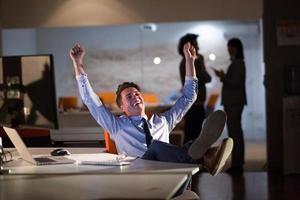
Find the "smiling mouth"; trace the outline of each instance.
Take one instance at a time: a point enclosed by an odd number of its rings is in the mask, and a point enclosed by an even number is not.
[[[133,104],[133,106],[137,106],[137,105],[141,104],[141,102],[137,102]]]

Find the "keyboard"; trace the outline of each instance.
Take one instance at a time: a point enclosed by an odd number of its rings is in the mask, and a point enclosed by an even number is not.
[[[126,161],[110,160],[106,160],[104,161],[82,161],[81,164],[86,165],[96,165],[111,166],[119,166],[130,165],[130,162]]]
[[[46,157],[37,157],[39,158],[34,158],[35,161],[43,163],[56,162],[58,162],[54,160]]]

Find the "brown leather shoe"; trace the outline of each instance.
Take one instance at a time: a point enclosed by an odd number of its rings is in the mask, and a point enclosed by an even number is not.
[[[204,160],[203,164],[204,166],[211,175],[214,176],[218,174],[221,171],[225,164],[232,151],[233,147],[233,142],[232,138],[228,137],[230,138],[224,138],[220,146],[210,148],[205,154],[204,156]]]

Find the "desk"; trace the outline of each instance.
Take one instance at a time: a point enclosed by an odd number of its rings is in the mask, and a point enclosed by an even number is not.
[[[118,167],[114,166],[81,165],[80,160],[112,159],[117,156],[113,154],[102,153],[104,149],[98,148],[67,148],[71,153],[70,158],[78,162],[74,164],[39,166],[31,165],[25,161],[18,159],[4,165],[11,169],[11,175],[0,176],[0,190],[1,194],[4,199],[63,199],[119,199],[123,198],[130,199],[170,199],[187,179],[190,176],[199,171],[199,166],[194,164],[186,164],[152,161],[137,159],[127,166]],[[32,154],[48,154],[54,148],[28,148]],[[39,188],[34,190],[31,188]]]
[[[117,173],[182,173],[189,175],[193,175],[199,171],[199,165],[194,164],[176,163],[154,161],[139,159],[137,159],[130,164],[122,167],[110,166],[88,165],[82,165],[79,163],[83,160],[108,160],[115,159],[117,155],[105,153],[103,148],[67,148],[71,154],[68,158],[74,159],[78,162],[74,164],[55,165],[39,166],[32,165],[22,159],[18,159],[11,162],[5,164],[5,167],[11,168],[11,174],[67,174],[90,173],[96,174]],[[55,148],[28,148],[30,152],[34,155],[40,154],[43,155],[48,155]],[[14,150],[13,155],[14,157],[17,155]],[[13,150],[15,149],[8,149]]]
[[[4,200],[15,200],[26,199],[35,200],[62,199],[66,200],[83,199],[170,199],[187,179],[187,175],[181,174],[135,174],[134,177],[130,174],[103,174],[99,175],[83,174],[79,175],[27,175],[18,175],[0,176],[0,197]]]

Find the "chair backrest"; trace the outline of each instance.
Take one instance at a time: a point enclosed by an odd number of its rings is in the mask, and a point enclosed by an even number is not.
[[[112,140],[111,139],[108,131],[106,130],[105,129],[104,134],[105,143],[106,151],[107,153],[118,154],[115,142]]]
[[[159,101],[159,100],[156,94],[152,92],[146,92],[142,93],[142,94],[145,104],[152,105],[157,105]]]
[[[216,103],[219,96],[219,93],[212,93],[209,97],[207,103],[207,107],[214,107]]]
[[[206,114],[205,112],[206,117],[207,117],[214,111],[216,103],[218,99],[219,95],[219,93],[213,93],[209,96],[206,106]]]
[[[101,101],[105,104],[109,104],[110,105],[115,104],[116,96],[115,92],[111,91],[103,91],[96,94],[100,97]]]
[[[62,96],[60,97],[59,98],[59,108],[65,110],[78,108],[78,98],[75,96]]]

